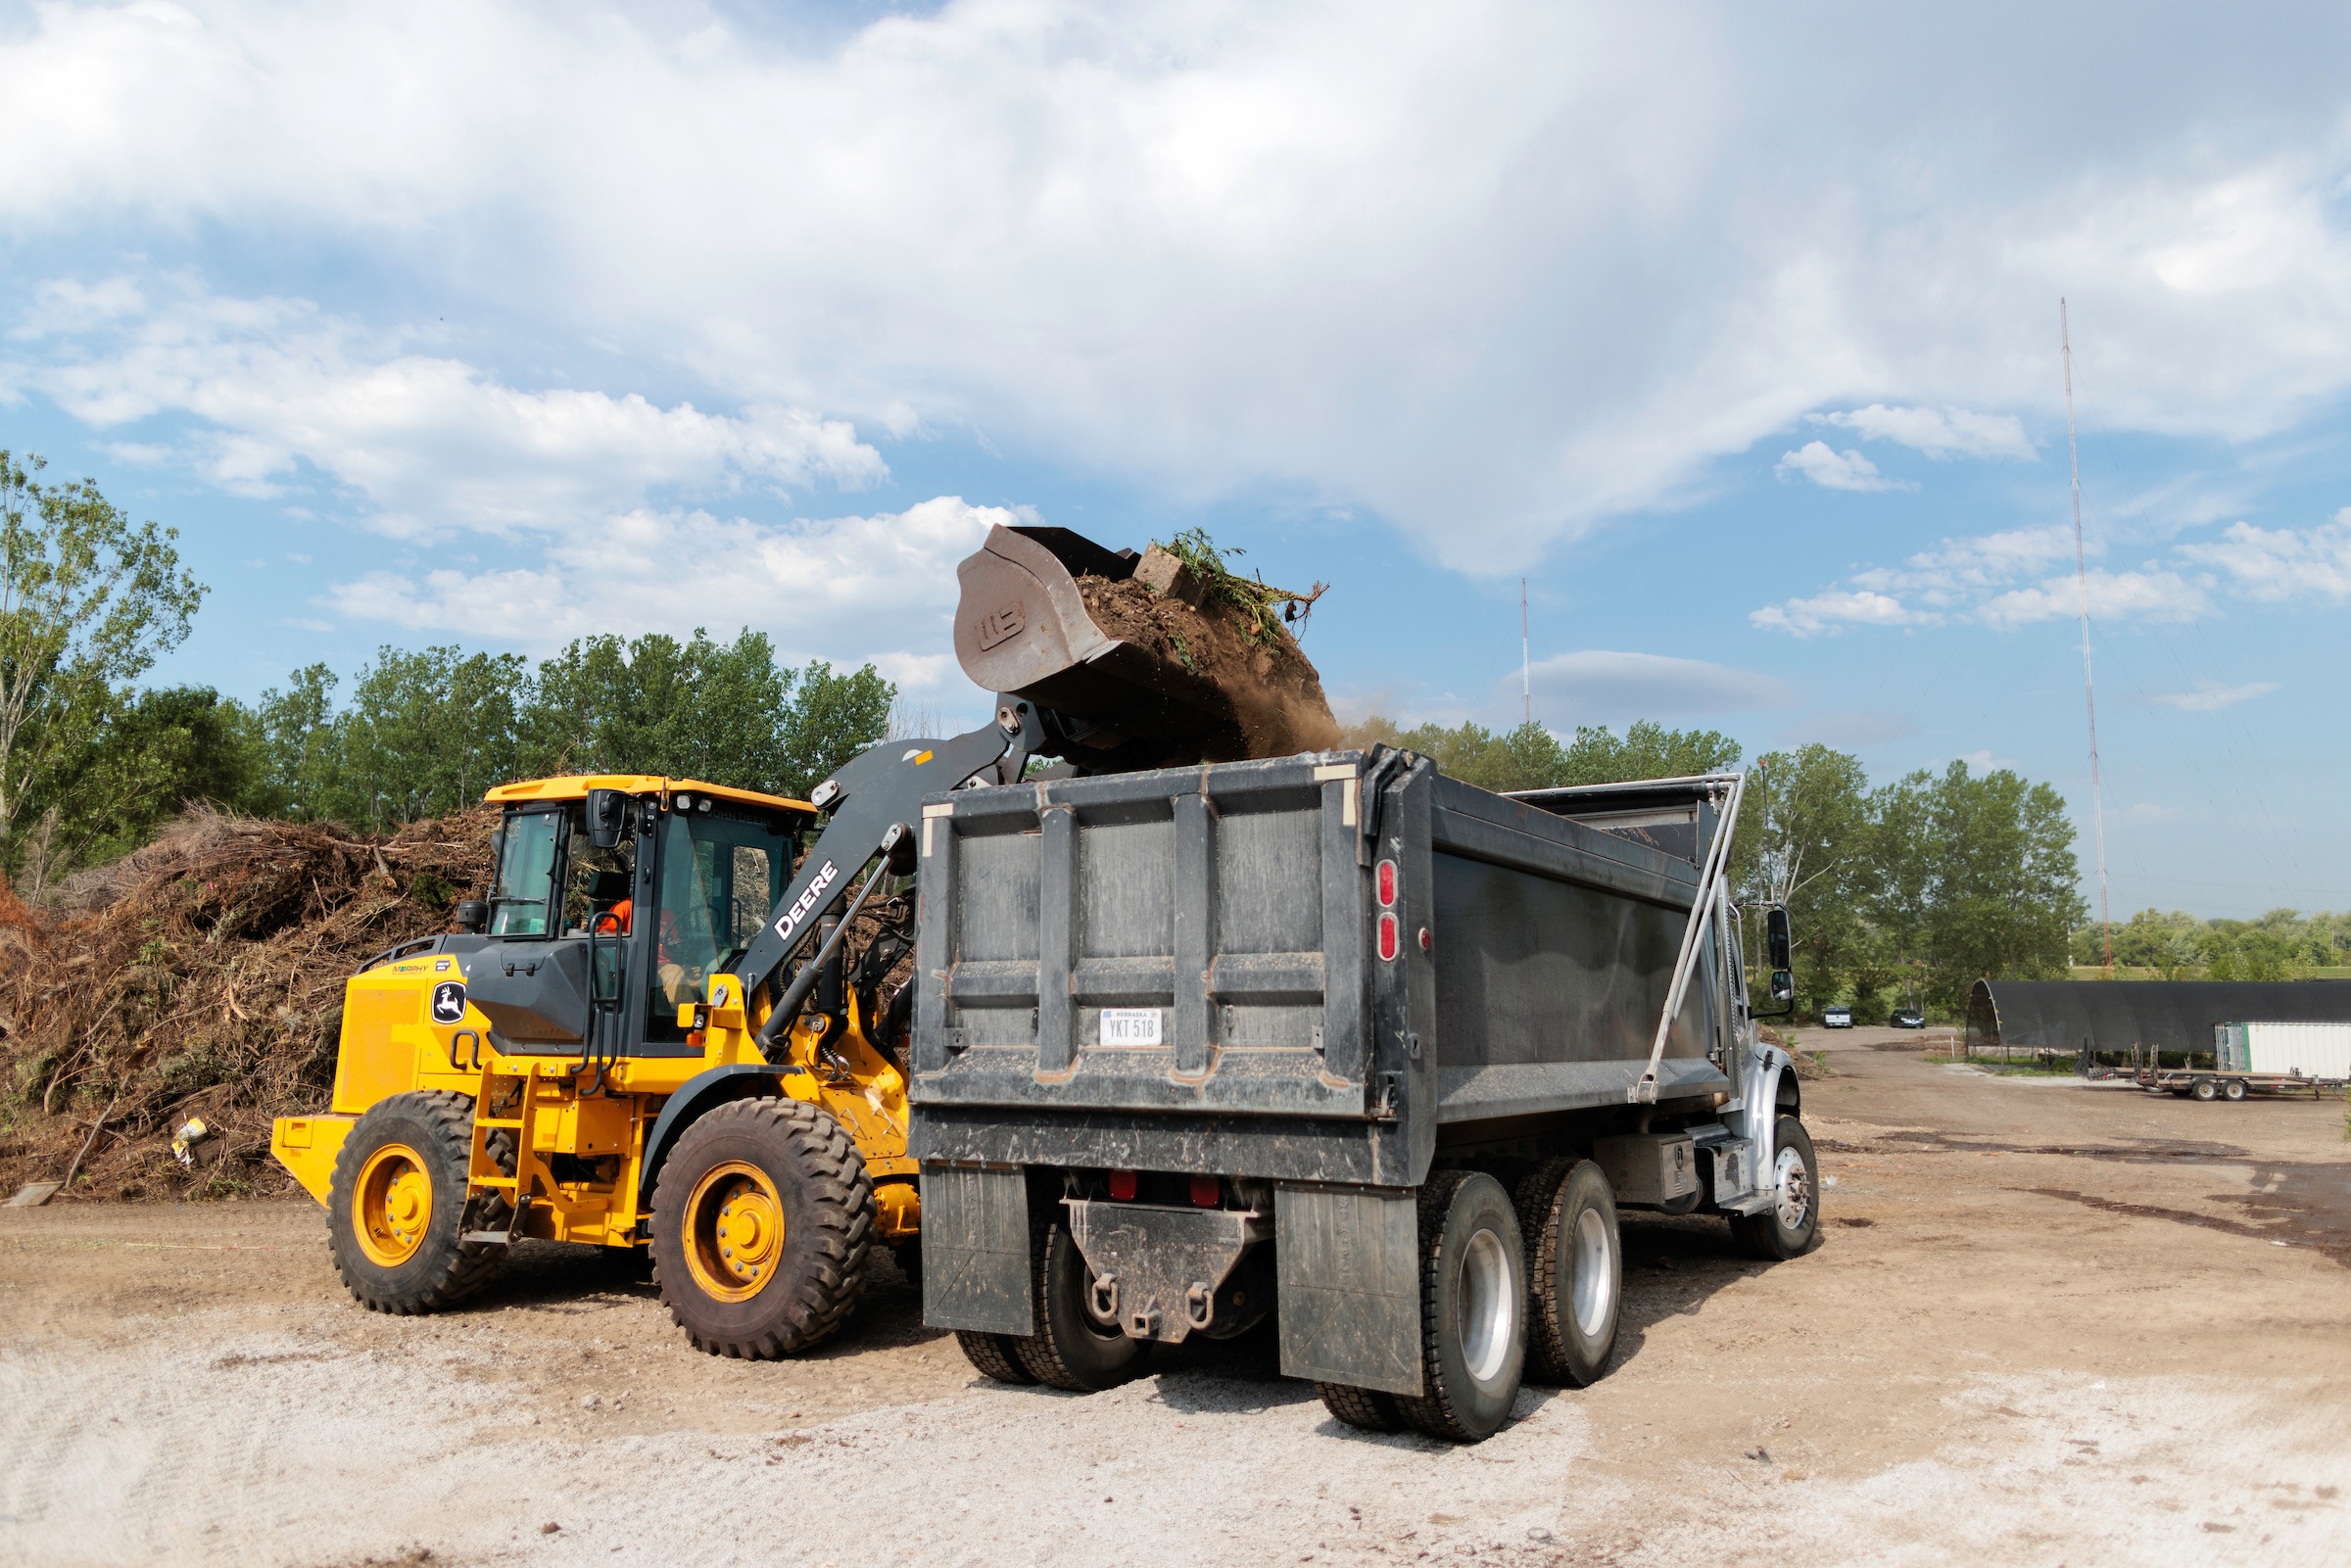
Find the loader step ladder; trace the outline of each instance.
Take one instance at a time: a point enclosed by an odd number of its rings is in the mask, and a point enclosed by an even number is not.
[[[545,1191],[553,1191],[552,1176],[536,1154],[537,1087],[544,1068],[569,1066],[532,1061],[518,1072],[484,1064],[477,1091],[468,1174],[469,1194],[504,1189],[511,1204],[506,1229],[467,1231],[462,1238],[467,1243],[507,1246],[522,1236],[533,1198],[533,1176],[545,1176]],[[500,1128],[511,1132],[516,1164],[512,1175],[501,1169],[487,1147],[492,1133]],[[513,1116],[489,1114],[498,1103],[494,1096],[501,1084],[519,1086]]]

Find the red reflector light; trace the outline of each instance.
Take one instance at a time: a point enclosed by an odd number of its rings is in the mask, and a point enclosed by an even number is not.
[[[1394,961],[1398,956],[1400,948],[1399,924],[1397,917],[1392,911],[1379,915],[1377,926],[1377,949],[1379,958],[1383,961]]]
[[[1384,859],[1377,863],[1375,878],[1377,900],[1380,908],[1393,908],[1397,898],[1397,870],[1394,861]]]
[[[1115,1170],[1109,1173],[1108,1184],[1110,1196],[1114,1201],[1125,1202],[1132,1201],[1136,1195],[1138,1182],[1137,1173],[1133,1170]]]
[[[1190,1178],[1190,1199],[1195,1207],[1208,1208],[1217,1207],[1221,1197],[1221,1183],[1218,1177],[1211,1175],[1195,1175]]]

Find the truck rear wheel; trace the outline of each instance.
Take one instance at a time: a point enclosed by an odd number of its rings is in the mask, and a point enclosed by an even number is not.
[[[495,1274],[503,1259],[502,1247],[464,1242],[474,1102],[467,1096],[452,1092],[408,1092],[385,1098],[360,1117],[338,1153],[329,1192],[329,1246],[339,1275],[355,1299],[370,1309],[402,1315],[440,1311],[478,1290]]]
[[[2189,1092],[2196,1101],[2208,1103],[2214,1101],[2218,1096],[2218,1085],[2210,1077],[2199,1077],[2194,1080]]]
[[[1809,1137],[1800,1120],[1792,1116],[1780,1116],[1775,1123],[1775,1161],[1768,1182],[1774,1198],[1771,1207],[1756,1214],[1731,1216],[1733,1235],[1749,1253],[1773,1261],[1799,1257],[1812,1245],[1819,1231],[1817,1162]]]
[[[697,1350],[739,1358],[771,1359],[803,1351],[839,1329],[862,1293],[876,1227],[876,1204],[862,1157],[840,1122],[817,1107],[791,1099],[757,1098],[732,1101],[706,1114],[683,1134],[661,1168],[654,1197],[652,1258],[655,1284],[672,1316]]]
[[[1343,1424],[1364,1431],[1385,1433],[1401,1431],[1408,1423],[1399,1406],[1397,1397],[1387,1392],[1346,1385],[1318,1382],[1317,1389],[1329,1412]]]
[[[1034,1385],[1038,1380],[1027,1367],[1019,1354],[1019,1337],[983,1331],[957,1331],[957,1341],[965,1356],[978,1371],[994,1381],[1017,1386]]]
[[[2239,1102],[2246,1098],[2247,1086],[2242,1079],[2232,1078],[2227,1081],[2224,1092],[2226,1099],[2231,1102]]]
[[[1605,1173],[1591,1161],[1558,1160],[1543,1165],[1521,1187],[1517,1207],[1523,1223],[1530,1291],[1528,1350],[1529,1375],[1542,1381],[1586,1388],[1605,1372],[1618,1332],[1621,1293],[1620,1230],[1612,1194]]]
[[[1036,1333],[1014,1340],[1022,1362],[1039,1383],[1073,1392],[1099,1392],[1126,1382],[1137,1373],[1146,1346],[1128,1338],[1116,1323],[1099,1322],[1088,1307],[1093,1275],[1065,1224],[1055,1220],[1045,1228],[1033,1260]]]
[[[1424,1395],[1397,1398],[1398,1408],[1414,1426],[1432,1436],[1462,1442],[1482,1442],[1505,1424],[1520,1385],[1526,1349],[1527,1285],[1520,1224],[1507,1193],[1495,1178],[1479,1171],[1435,1172],[1420,1191],[1418,1209]]]

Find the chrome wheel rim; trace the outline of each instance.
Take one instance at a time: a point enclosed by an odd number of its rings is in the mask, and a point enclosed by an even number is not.
[[[1615,1286],[1611,1239],[1597,1210],[1586,1208],[1577,1217],[1573,1232],[1571,1312],[1579,1333],[1586,1339],[1597,1338],[1612,1310]]]
[[[1506,1363],[1515,1328],[1516,1301],[1511,1286],[1511,1270],[1501,1239],[1491,1229],[1480,1229],[1470,1238],[1462,1255],[1456,1290],[1456,1328],[1466,1371],[1479,1384],[1490,1384],[1498,1378]]]
[[[1801,1230],[1809,1218],[1811,1199],[1808,1176],[1800,1154],[1792,1147],[1779,1151],[1775,1164],[1775,1184],[1778,1221],[1783,1228],[1792,1232]]]

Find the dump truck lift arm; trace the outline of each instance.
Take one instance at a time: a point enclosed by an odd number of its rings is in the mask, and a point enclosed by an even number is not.
[[[773,981],[819,925],[821,915],[848,893],[847,880],[878,854],[885,858],[856,893],[847,913],[852,917],[887,869],[908,870],[923,796],[955,788],[982,775],[996,783],[1016,783],[1045,738],[1047,730],[1038,710],[1026,700],[1000,695],[996,722],[949,739],[888,741],[860,753],[812,790],[811,801],[831,814],[826,828],[806,853],[762,930],[735,969],[746,1000]],[[758,1035],[761,1048],[771,1059],[804,1003],[826,959],[846,934],[850,924],[844,918],[826,946],[776,1002]]]

